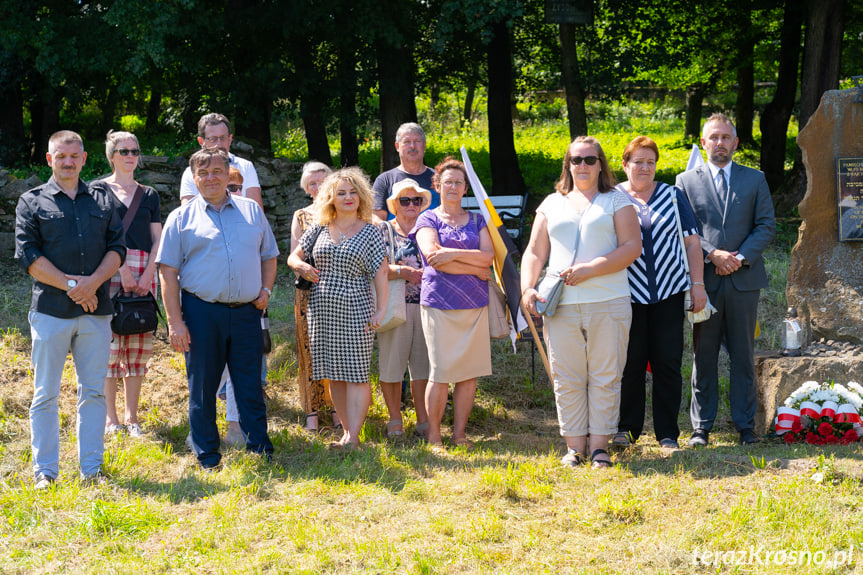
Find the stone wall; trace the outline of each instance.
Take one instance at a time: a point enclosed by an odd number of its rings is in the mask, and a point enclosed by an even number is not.
[[[302,164],[278,158],[251,157],[251,148],[241,143],[235,143],[233,152],[253,161],[259,177],[265,211],[279,245],[281,262],[286,258],[290,243],[290,226],[294,211],[309,204],[309,199],[299,186]],[[154,187],[160,195],[163,221],[171,211],[179,205],[179,185],[182,174],[188,164],[187,157],[174,158],[142,156],[143,167],[136,172],[136,179],[141,183]],[[35,175],[25,179],[16,178],[4,170],[0,170],[0,258],[11,258],[14,254],[14,231],[15,209],[19,196],[28,190],[44,183]]]

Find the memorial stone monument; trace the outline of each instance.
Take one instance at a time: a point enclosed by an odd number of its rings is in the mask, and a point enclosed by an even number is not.
[[[798,136],[808,180],[806,193],[798,208],[802,220],[797,243],[793,249],[786,291],[787,305],[796,307],[803,330],[804,348],[801,357],[761,357],[756,363],[759,401],[756,429],[763,434],[771,429],[777,406],[795,389],[805,381],[863,382],[863,240],[863,106],[858,89],[826,91],[818,108]]]

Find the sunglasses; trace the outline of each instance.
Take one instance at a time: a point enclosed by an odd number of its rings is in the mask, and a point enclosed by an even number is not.
[[[406,207],[412,204],[417,207],[421,207],[424,202],[424,197],[415,197],[411,198],[405,197],[399,197],[398,200],[401,206]]]
[[[140,149],[127,149],[121,148],[114,151],[122,156],[127,156],[131,154],[132,156],[137,157],[140,155]]]
[[[227,184],[226,188],[228,192],[234,194],[238,193],[242,191],[242,184]]]
[[[589,156],[583,157],[579,156],[575,156],[570,158],[571,165],[576,166],[582,163],[582,160],[587,166],[592,166],[596,164],[599,158],[596,156]]]

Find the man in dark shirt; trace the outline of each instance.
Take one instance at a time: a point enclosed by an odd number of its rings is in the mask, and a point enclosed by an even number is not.
[[[80,135],[70,131],[60,131],[50,137],[46,157],[53,174],[47,183],[22,194],[16,208],[16,260],[33,278],[32,296],[29,317],[32,341],[32,362],[34,369],[34,395],[30,410],[32,457],[37,489],[47,489],[59,475],[59,430],[58,399],[66,356],[71,349],[77,375],[78,411],[76,432],[81,476],[88,480],[99,480],[103,455],[103,433],[106,410],[104,387],[111,339],[110,322],[112,307],[108,294],[108,281],[122,264],[126,253],[121,222],[111,198],[104,190],[89,188],[79,177],[87,156]]]

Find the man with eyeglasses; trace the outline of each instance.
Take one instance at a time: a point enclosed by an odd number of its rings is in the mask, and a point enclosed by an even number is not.
[[[243,186],[242,195],[255,201],[263,208],[260,184],[256,171],[252,163],[231,153],[232,135],[229,121],[224,115],[216,113],[208,113],[201,117],[198,123],[198,135],[197,140],[202,148],[216,147],[226,153],[230,160],[230,166],[239,170],[243,177]],[[199,194],[190,169],[188,167],[183,174],[180,187],[180,202],[184,204]]]
[[[110,321],[113,309],[109,296],[109,281],[125,259],[126,253],[122,223],[110,192],[98,186],[88,187],[79,177],[87,157],[81,137],[76,132],[60,131],[50,136],[46,158],[53,174],[47,183],[26,192],[19,199],[16,210],[15,257],[33,279],[29,321],[31,327],[34,394],[30,409],[32,459],[37,491],[47,489],[59,476],[60,428],[58,401],[67,353],[71,352],[75,366],[77,394],[77,426],[73,435],[77,438],[80,472],[83,479],[100,483],[104,449],[103,434],[106,411],[104,388],[108,365],[111,336]]]
[[[395,147],[399,155],[400,161],[399,166],[380,174],[376,179],[372,187],[373,191],[373,206],[374,214],[381,222],[394,217],[388,210],[386,201],[391,195],[393,186],[402,180],[411,179],[415,181],[423,188],[430,191],[432,197],[429,209],[433,209],[440,204],[439,195],[433,190],[432,180],[434,170],[424,164],[424,156],[426,148],[426,137],[423,129],[418,123],[404,123],[397,129]]]

